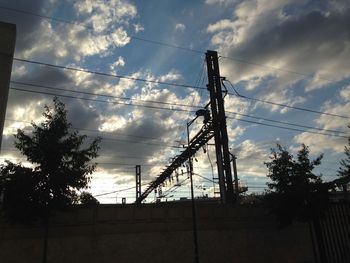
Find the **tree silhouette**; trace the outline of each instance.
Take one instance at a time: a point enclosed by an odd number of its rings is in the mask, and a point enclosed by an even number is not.
[[[95,205],[99,204],[99,202],[91,193],[87,192],[86,193],[85,191],[80,194],[79,199],[80,203],[84,205]]]
[[[346,158],[341,160],[340,163],[340,167],[337,174],[340,178],[338,179],[339,185],[342,185],[345,192],[347,189],[346,184],[348,184],[350,180],[350,137],[348,140],[348,146],[346,146],[344,147],[344,151]]]
[[[43,114],[45,121],[39,125],[32,123],[33,131],[28,135],[22,130],[18,130],[15,136],[15,146],[27,159],[33,165],[30,167],[25,167],[21,164],[17,164],[7,161],[5,165],[0,165],[0,195],[3,194],[3,206],[2,210],[8,220],[12,222],[30,222],[37,219],[41,219],[45,227],[44,257],[43,262],[46,262],[46,254],[48,223],[49,216],[54,211],[63,209],[72,204],[77,200],[77,191],[87,187],[92,173],[95,169],[96,165],[89,162],[98,155],[100,138],[96,138],[89,144],[85,142],[86,136],[80,134],[76,131],[71,131],[71,124],[67,120],[67,112],[65,109],[65,105],[56,98],[54,98],[54,107],[45,106],[45,110]]]
[[[265,163],[269,171],[268,176],[272,182],[268,183],[269,190],[266,197],[267,205],[276,216],[281,226],[286,226],[290,224],[294,221],[302,221],[306,222],[315,217],[320,216],[328,200],[327,189],[327,185],[322,183],[321,175],[317,175],[312,172],[315,167],[320,165],[323,155],[318,156],[315,160],[310,161],[309,156],[309,148],[303,144],[301,149],[298,151],[296,159],[284,148],[280,145],[277,145],[277,150],[272,149],[271,161]]]

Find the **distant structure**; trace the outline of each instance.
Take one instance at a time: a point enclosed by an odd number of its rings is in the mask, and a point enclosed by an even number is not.
[[[15,46],[16,36],[16,25],[2,22],[0,22],[0,153],[1,151],[1,147],[2,137],[5,119],[7,103],[8,100],[9,86],[11,75],[12,65]]]

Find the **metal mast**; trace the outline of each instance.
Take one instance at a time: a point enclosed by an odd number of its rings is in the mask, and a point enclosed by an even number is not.
[[[160,185],[179,167],[186,162],[204,145],[213,137],[215,138],[215,143],[217,166],[219,178],[220,194],[222,203],[233,203],[237,200],[238,191],[234,194],[230,156],[228,144],[228,139],[226,123],[226,119],[224,105],[224,99],[221,87],[221,79],[219,69],[217,52],[213,51],[207,51],[206,56],[208,75],[208,84],[207,86],[210,93],[210,103],[203,108],[207,109],[210,104],[210,106],[212,115],[208,114],[205,118],[206,120],[200,131],[189,141],[185,150],[173,159],[172,163],[153,181],[143,193],[137,192],[137,196],[136,203],[141,203],[148,195],[150,193]],[[236,178],[236,188],[238,188],[238,182]]]
[[[210,104],[211,108],[214,132],[215,146],[216,153],[218,174],[219,178],[220,194],[222,203],[235,203],[235,197],[233,188],[232,171],[231,172],[230,156],[228,144],[228,140],[225,111],[224,106],[224,102],[221,85],[221,80],[219,68],[217,51],[207,51],[206,57],[208,76],[208,89],[210,93]]]

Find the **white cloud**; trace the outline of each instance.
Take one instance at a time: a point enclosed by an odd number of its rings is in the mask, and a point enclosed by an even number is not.
[[[338,153],[342,153],[344,149],[344,145],[346,145],[346,139],[344,138],[338,138],[329,136],[327,139],[327,136],[326,136],[309,133],[301,133],[294,137],[294,141],[299,144],[303,143],[308,146],[316,153],[322,153],[328,150],[334,151]]]
[[[210,33],[213,33],[219,31],[227,29],[232,29],[233,27],[233,21],[228,19],[224,19],[212,24],[211,24],[207,27],[207,31]]]
[[[343,152],[344,146],[347,143],[347,139],[345,138],[330,136],[319,135],[310,133],[302,133],[294,137],[294,141],[298,143],[304,143],[309,146],[314,150],[319,153],[323,152],[327,150],[332,150],[338,153]],[[328,113],[340,115],[345,116],[349,116],[350,108],[350,87],[348,86],[339,91],[339,95],[340,99],[336,103],[329,101],[326,102],[322,105],[321,110]],[[336,134],[344,136],[349,133],[349,129],[347,128],[348,122],[346,119],[333,116],[325,115],[321,115],[316,119],[314,121],[318,127],[324,129],[333,130],[337,130],[346,133],[336,133]],[[322,133],[334,133],[329,131],[322,131]]]
[[[240,82],[246,91],[255,91],[255,97],[293,106],[301,105],[306,102],[307,95],[295,88],[304,84],[304,92],[309,92],[317,89],[331,87],[331,85],[350,76],[348,69],[350,65],[348,58],[350,54],[350,39],[348,31],[344,25],[349,23],[350,5],[343,2],[341,12],[337,5],[322,5],[318,3],[305,0],[296,1],[286,0],[269,1],[265,0],[248,0],[232,6],[233,14],[232,18],[222,19],[208,25],[207,32],[212,34],[211,42],[222,56],[230,57],[234,60],[222,58],[220,67],[222,75],[230,78],[236,84]],[[256,104],[260,106],[265,106],[273,111],[279,110],[283,114],[289,109],[263,104]],[[213,3],[218,3],[222,1],[206,1]],[[244,95],[245,91],[240,91]]]
[[[144,27],[140,24],[133,24],[135,33],[137,33],[143,31],[144,31]]]
[[[114,115],[116,116],[107,116],[102,118],[99,130],[105,132],[112,132],[117,130],[121,130],[126,127],[127,123],[128,122],[126,118],[122,116]]]
[[[159,80],[162,82],[177,80],[181,79],[182,78],[181,74],[177,73],[175,70],[171,70],[170,72],[164,75],[159,77]]]
[[[121,67],[125,66],[125,61],[123,57],[121,56],[119,56],[116,60],[115,62],[110,65],[110,70],[114,71],[117,67]]]
[[[344,88],[340,91],[340,94],[341,98],[345,101],[350,101],[350,86],[348,86]]]
[[[74,6],[78,18],[75,18],[76,23],[57,23],[47,20],[42,20],[34,26],[27,36],[20,36],[17,51],[19,56],[27,58],[35,57],[40,58],[51,57],[51,59],[62,60],[73,59],[77,61],[81,61],[86,57],[97,55],[103,57],[111,53],[113,49],[127,45],[130,41],[128,31],[131,26],[131,21],[134,20],[137,14],[137,10],[135,6],[127,1],[123,1],[115,0],[106,2],[101,1],[80,0],[82,1],[75,1]],[[142,31],[142,25],[134,22],[135,30]],[[53,4],[47,12],[51,12],[55,6]],[[18,28],[22,28],[21,23]]]
[[[266,144],[262,143],[258,144],[258,143],[251,140],[244,140],[240,145],[234,146],[232,152],[237,158],[237,167],[240,174],[248,174],[258,176],[266,176],[267,172],[266,166],[264,165],[264,161],[269,161],[268,157],[270,153],[270,149],[271,145],[270,143]]]
[[[177,23],[175,26],[175,30],[177,31],[184,32],[186,28],[186,26],[185,25],[181,23]]]
[[[228,5],[233,3],[237,1],[234,0],[206,0],[205,3],[211,5],[217,4],[222,5]]]
[[[117,28],[114,32],[111,33],[110,38],[113,42],[115,45],[119,47],[124,46],[130,42],[130,37],[128,35],[126,31],[121,28]]]
[[[77,11],[79,15],[98,14],[105,18],[110,17],[117,21],[118,19],[131,18],[135,17],[137,13],[137,10],[135,6],[131,4],[127,1],[114,0],[108,1],[108,5],[103,1],[81,0],[74,3],[74,7],[76,11]]]
[[[12,79],[15,79],[20,78],[24,76],[28,73],[28,70],[26,65],[20,65],[14,64],[12,70],[11,75]]]

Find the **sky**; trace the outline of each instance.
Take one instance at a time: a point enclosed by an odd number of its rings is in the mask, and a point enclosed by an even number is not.
[[[267,174],[265,162],[269,161],[271,150],[278,143],[295,154],[303,143],[310,147],[311,158],[324,154],[322,164],[315,170],[326,181],[334,179],[349,136],[350,110],[350,30],[350,1],[270,0],[204,0],[184,1],[158,0],[138,1],[106,0],[16,0],[0,0],[0,21],[17,24],[17,36],[0,160],[2,163],[6,159],[28,165],[25,158],[13,147],[14,135],[17,129],[31,130],[30,122],[41,123],[44,105],[52,105],[53,95],[57,96],[65,103],[71,125],[90,140],[99,135],[102,139],[97,171],[93,174],[89,191],[103,203],[120,203],[123,197],[129,203],[135,200],[135,165],[141,165],[143,189],[156,178],[187,141],[186,124],[195,117],[193,112],[208,102],[207,79],[205,52],[210,49],[218,52],[221,76],[226,78],[225,84],[228,94],[225,98],[230,151],[237,157],[237,166],[240,183],[248,187],[250,193],[261,192],[266,188]],[[207,153],[198,151],[194,165],[195,194],[213,196],[215,186],[211,179],[216,176],[215,150],[210,140]],[[180,187],[176,186],[176,178],[163,187],[164,201],[190,196],[187,175],[179,175]],[[196,121],[191,127],[191,137],[200,129],[201,123]],[[152,192],[146,202],[153,202],[155,197]]]

